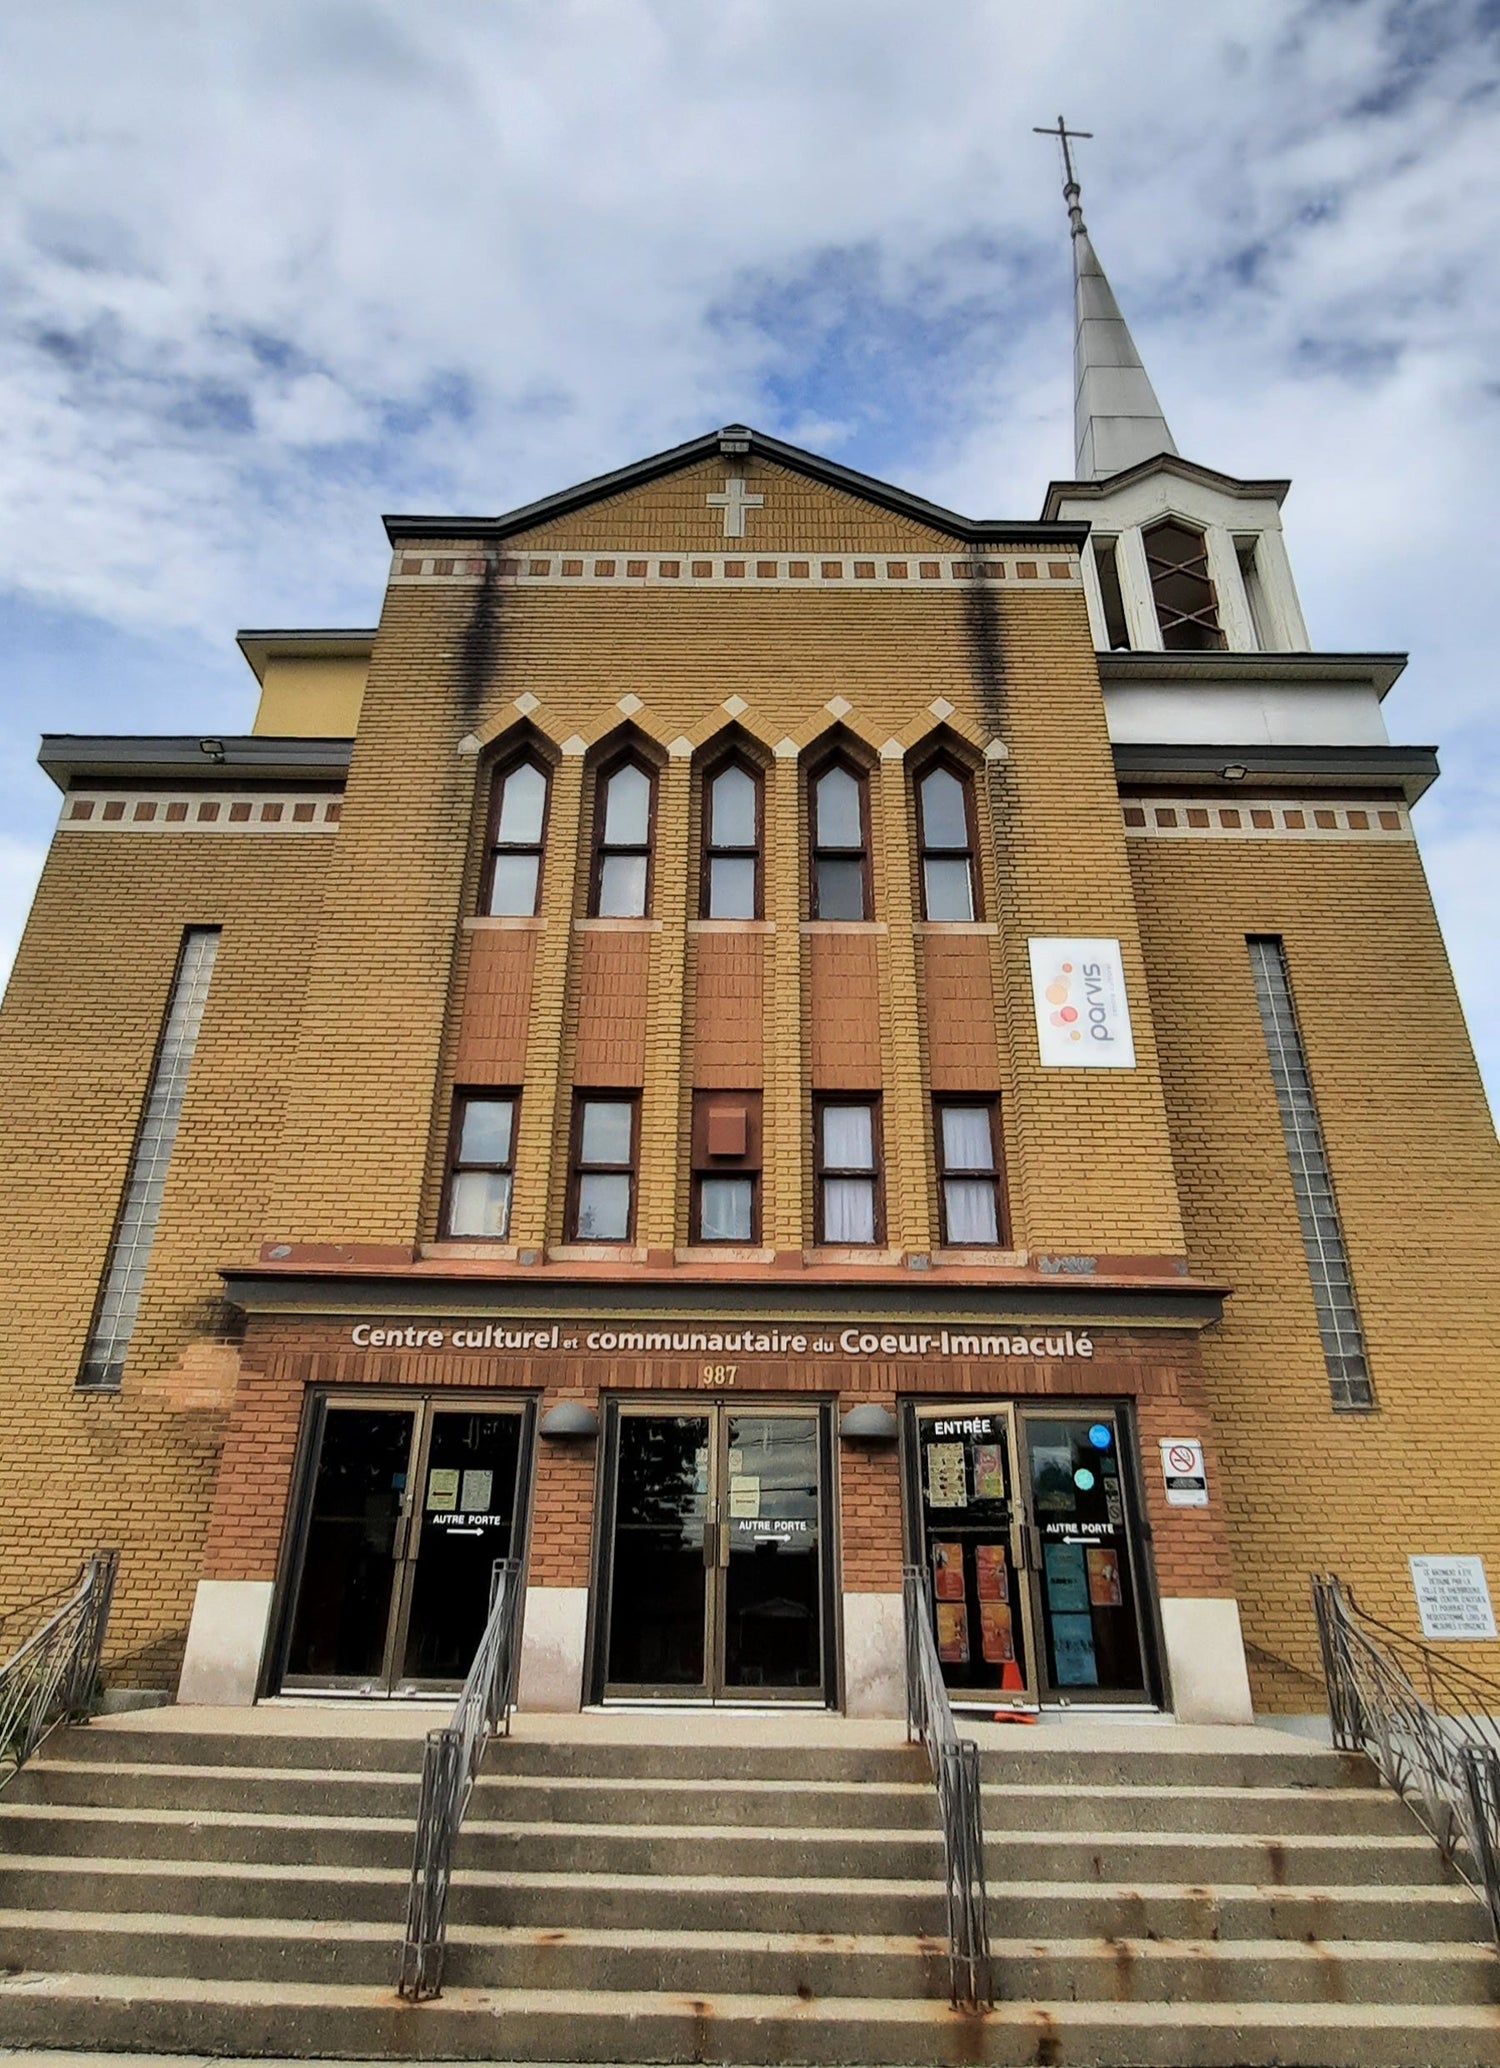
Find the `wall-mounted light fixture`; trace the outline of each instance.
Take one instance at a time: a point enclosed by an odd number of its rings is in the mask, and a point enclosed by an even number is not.
[[[199,742],[200,751],[213,762],[222,764],[226,758],[223,740],[211,738],[202,738]]]
[[[1247,767],[1243,764],[1231,763],[1223,767],[1220,771],[1221,779],[1230,782],[1244,781],[1248,773]]]
[[[539,1425],[539,1435],[550,1440],[586,1440],[596,1436],[599,1428],[598,1416],[593,1410],[576,1401],[565,1401],[557,1404],[544,1415]]]
[[[896,1416],[888,1409],[877,1404],[867,1403],[851,1407],[841,1418],[840,1435],[845,1440],[874,1444],[894,1443],[900,1434]]]

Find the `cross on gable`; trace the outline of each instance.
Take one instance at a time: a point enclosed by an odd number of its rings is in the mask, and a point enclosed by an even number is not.
[[[733,474],[726,479],[725,490],[721,492],[710,492],[705,499],[709,506],[723,509],[724,515],[724,537],[743,537],[745,533],[745,514],[747,510],[763,508],[765,498],[757,493],[747,493],[745,478]]]

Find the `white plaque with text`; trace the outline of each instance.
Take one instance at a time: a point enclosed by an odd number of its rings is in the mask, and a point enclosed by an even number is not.
[[[1497,1637],[1497,1628],[1483,1561],[1479,1556],[1412,1556],[1409,1560],[1423,1634],[1426,1638],[1446,1640],[1483,1640]]]
[[[1030,939],[1028,945],[1041,1062],[1044,1067],[1129,1069],[1136,1063],[1118,939],[1046,937]]]

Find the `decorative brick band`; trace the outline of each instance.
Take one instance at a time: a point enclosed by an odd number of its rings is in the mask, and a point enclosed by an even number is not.
[[[330,833],[337,830],[342,800],[336,792],[324,795],[244,793],[136,794],[73,792],[65,798],[59,825],[60,832]]]
[[[1219,799],[1171,798],[1123,801],[1122,809],[1126,835],[1138,838],[1373,840],[1414,837],[1408,811],[1399,804],[1360,805],[1303,798],[1287,800],[1248,799],[1231,806]]]
[[[499,554],[494,563],[499,580],[517,586],[735,587],[788,586],[803,588],[877,587],[904,590],[984,580],[1022,586],[1078,586],[1081,579],[1077,557],[1051,558],[1032,555],[940,556],[772,555],[579,553],[570,554]],[[485,559],[466,555],[399,552],[394,556],[391,579],[398,583],[473,583],[483,576]]]

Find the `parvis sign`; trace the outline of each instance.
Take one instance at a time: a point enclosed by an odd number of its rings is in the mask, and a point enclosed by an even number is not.
[[[1029,939],[1028,946],[1041,1063],[1044,1067],[1130,1069],[1136,1063],[1118,939],[1047,937]]]

